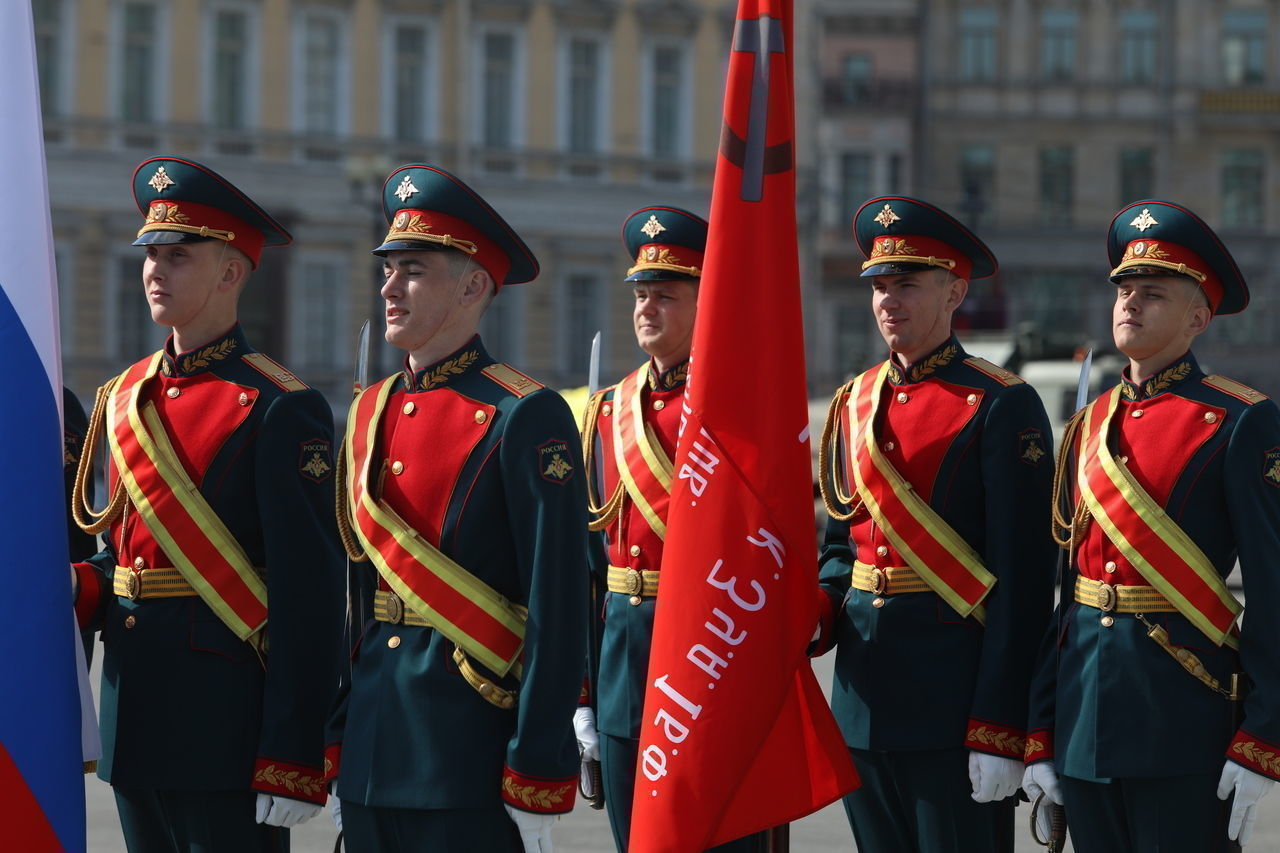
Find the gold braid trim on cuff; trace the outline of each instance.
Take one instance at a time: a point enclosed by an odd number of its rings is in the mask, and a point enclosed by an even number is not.
[[[581,433],[583,445],[584,468],[586,475],[589,519],[588,530],[598,531],[606,528],[616,520],[621,510],[625,491],[620,479],[608,501],[601,503],[595,487],[595,439],[597,431],[598,412],[605,398],[604,392],[597,392],[590,399],[584,412]]]
[[[105,416],[108,400],[120,377],[116,377],[98,389],[77,468],[71,499],[71,507],[74,521],[86,534],[95,535],[107,529],[121,513],[127,502],[127,494],[122,481],[117,481],[117,485],[106,508],[100,514],[90,506],[86,498],[86,486],[92,477],[93,456],[104,431]]]
[[[1071,551],[1082,538],[1090,518],[1085,504],[1082,500],[1075,505],[1071,519],[1067,519],[1064,508],[1071,505],[1071,491],[1073,478],[1068,471],[1073,446],[1082,425],[1086,408],[1074,415],[1066,424],[1056,460],[1052,489],[1051,535],[1058,546]]]
[[[863,503],[853,495],[845,492],[846,486],[841,483],[843,473],[835,468],[838,461],[839,422],[840,410],[852,389],[854,382],[850,381],[837,390],[830,404],[819,446],[818,475],[820,490],[826,510],[832,519],[842,522],[849,521],[863,509]],[[842,505],[852,507],[847,513],[839,509]]]
[[[346,479],[345,436],[339,446],[335,461],[335,473],[334,477],[336,488],[335,512],[339,534],[348,558],[355,562],[366,562],[369,558],[354,534],[349,504],[347,498]]]

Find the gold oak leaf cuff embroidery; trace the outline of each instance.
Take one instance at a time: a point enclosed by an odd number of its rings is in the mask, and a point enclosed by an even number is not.
[[[520,785],[512,777],[503,777],[503,790],[509,797],[531,808],[545,810],[549,810],[563,803],[565,797],[572,786],[571,784],[554,789],[541,789],[531,785]]]
[[[1025,750],[1025,738],[1011,733],[988,729],[986,726],[980,726],[969,731],[966,740],[994,748],[1009,754],[1023,754]]]
[[[234,338],[228,338],[220,343],[206,347],[193,354],[183,357],[180,370],[184,373],[188,373],[195,369],[208,366],[211,362],[224,359],[235,349],[238,344]]]
[[[1046,744],[1036,738],[1027,738],[1024,753],[1024,758],[1029,760],[1038,754],[1046,750]]]
[[[429,390],[447,381],[449,377],[463,374],[476,360],[479,354],[475,351],[468,351],[452,359],[447,360],[423,375],[420,384],[421,390]]]
[[[1275,752],[1265,750],[1261,748],[1253,741],[1245,741],[1232,744],[1232,751],[1244,758],[1249,762],[1261,768],[1268,774],[1272,776],[1280,776],[1280,761]]]
[[[322,788],[322,783],[318,777],[295,770],[280,770],[272,763],[258,770],[254,777],[254,781],[286,790],[290,792],[311,796],[315,796],[319,794]]]

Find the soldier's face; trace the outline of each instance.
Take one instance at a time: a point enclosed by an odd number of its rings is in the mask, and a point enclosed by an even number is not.
[[[434,252],[397,251],[388,253],[383,264],[384,284],[380,291],[385,303],[386,340],[396,347],[411,352],[419,350],[443,332],[451,331],[461,319],[459,308],[460,280],[454,273],[446,253]]]
[[[666,367],[674,366],[688,358],[690,352],[696,311],[697,285],[691,281],[639,282],[634,287],[635,301],[633,320],[638,344],[645,353],[657,359]]]
[[[872,280],[872,305],[879,331],[891,350],[911,362],[943,343],[951,334],[951,315],[963,299],[968,283],[943,270],[930,269],[895,275],[874,276]]]
[[[221,240],[187,244],[147,245],[142,278],[152,320],[158,324],[181,329],[197,321],[215,298],[216,294],[226,286],[228,254]]]
[[[1121,279],[1117,287],[1117,297],[1113,307],[1113,333],[1116,346],[1127,357],[1139,361],[1166,355],[1171,360],[1182,354],[1196,335],[1207,327],[1211,313],[1204,296],[1196,285],[1182,276],[1129,276]]]

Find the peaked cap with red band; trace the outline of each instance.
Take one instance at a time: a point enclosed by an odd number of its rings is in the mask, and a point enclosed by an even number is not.
[[[903,274],[932,268],[945,269],[966,280],[980,279],[994,275],[998,267],[996,259],[988,247],[964,225],[940,209],[926,202],[901,196],[885,196],[868,200],[857,212],[853,221],[853,231],[856,242],[868,259],[863,265],[862,277]]]
[[[623,243],[635,264],[629,268],[625,282],[684,280],[699,280],[701,275],[709,225],[706,220],[683,209],[666,206],[654,206],[640,209],[626,218],[622,230]]]
[[[487,271],[498,286],[528,282],[539,274],[539,264],[529,248],[497,212],[480,196],[457,177],[433,165],[411,164],[395,169],[384,184],[383,205],[389,228],[383,243],[372,252],[384,256],[391,251],[428,251],[453,249],[466,254]]]
[[[132,245],[159,245],[221,240],[243,252],[256,269],[263,247],[284,246],[292,243],[291,235],[258,205],[231,183],[208,167],[190,160],[173,157],[154,157],[142,162],[135,171],[133,178],[133,192],[136,203],[146,220]]]
[[[1214,315],[1243,312],[1249,301],[1249,291],[1237,264],[1213,230],[1189,209],[1166,201],[1149,199],[1132,203],[1119,212],[1110,225],[1107,242],[1108,257],[1112,266],[1111,281],[1118,284],[1125,277],[1145,275],[1152,276],[1182,275],[1196,282],[1205,294]]]

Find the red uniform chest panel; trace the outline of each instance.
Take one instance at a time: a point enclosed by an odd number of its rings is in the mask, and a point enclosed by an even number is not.
[[[202,484],[207,469],[233,432],[245,422],[260,395],[257,389],[226,381],[211,373],[184,378],[157,376],[145,390],[143,401],[154,403],[159,418],[184,469],[198,487]],[[121,561],[132,565],[139,557],[146,566],[170,567],[171,563],[136,513],[127,512],[123,518],[123,535],[117,530],[113,531]],[[113,490],[116,477],[112,468]]]
[[[408,394],[402,391],[393,394],[387,403],[380,431],[379,449],[383,499],[428,542],[438,546],[445,517],[463,467],[472,453],[491,428],[496,407],[468,398],[448,388],[441,388],[426,393]]]
[[[1222,425],[1226,410],[1169,393],[1142,401],[1121,401],[1114,417],[1112,430],[1118,434],[1115,452],[1145,491],[1163,507],[1192,458]],[[1098,525],[1094,523],[1089,526],[1078,553],[1079,570],[1082,576],[1116,585],[1144,585],[1148,582],[1123,558]]]
[[[643,570],[660,570],[663,541],[654,533],[633,501],[627,499],[616,523],[607,530],[610,561],[612,565]],[[652,428],[660,445],[669,458],[674,460],[679,428],[680,410],[683,388],[669,391],[647,392],[643,395],[645,423]],[[602,405],[597,421],[597,428],[601,441],[600,461],[603,474],[603,499],[613,494],[620,480],[616,462],[613,434],[616,405],[611,400],[607,409]],[[634,548],[639,548],[639,554],[631,554]]]
[[[930,379],[920,384],[886,388],[882,403],[883,421],[879,432],[881,449],[892,464],[912,485],[916,492],[926,501],[930,500],[939,468],[956,437],[977,413],[983,397],[981,390]]]

